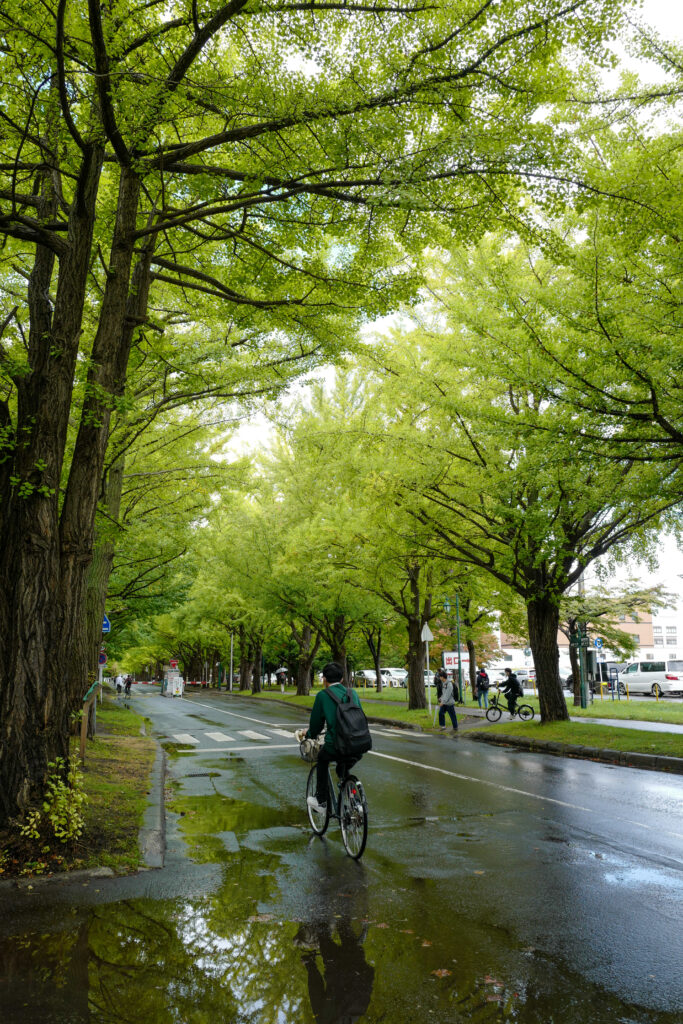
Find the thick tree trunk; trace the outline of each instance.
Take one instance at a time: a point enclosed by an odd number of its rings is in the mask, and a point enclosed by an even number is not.
[[[530,644],[535,665],[542,722],[569,720],[569,715],[561,684],[559,672],[559,655],[557,641],[559,622],[559,608],[552,600],[545,598],[530,602],[527,607]]]
[[[98,673],[98,657],[102,639],[102,626],[106,605],[107,590],[115,553],[115,545],[111,536],[95,544],[92,562],[89,569],[82,627],[76,634],[69,666],[69,687],[74,707],[78,706],[83,694]],[[115,523],[119,518],[124,468],[124,460],[120,459],[110,470],[104,482],[102,503],[110,522]],[[82,689],[84,679],[86,684],[85,690]]]
[[[80,588],[74,594],[67,585],[71,555],[59,530],[60,489],[95,216],[95,204],[103,156],[100,147],[85,148],[71,211],[65,251],[61,256],[53,313],[50,295],[55,256],[39,246],[28,290],[30,318],[28,353],[29,372],[16,382],[18,395],[15,437],[22,442],[12,446],[11,473],[4,476],[10,490],[0,496],[0,777],[0,823],[16,815],[42,796],[48,762],[57,756],[68,757],[70,703],[67,682],[68,657],[75,626],[81,613]],[[40,214],[49,218],[52,198]]]
[[[570,644],[569,653],[573,679],[573,702],[574,706],[580,706],[581,702],[579,654],[576,648]]]
[[[408,622],[408,709],[424,709],[427,705],[424,677],[424,645],[421,639],[422,624],[421,616],[409,616]]]
[[[252,694],[260,693],[262,689],[261,682],[262,650],[261,644],[259,642],[255,647],[254,654],[254,658],[252,670]]]
[[[313,630],[309,624],[305,624],[300,631],[291,622],[292,635],[299,649],[297,668],[297,695],[306,695],[310,692],[312,672],[312,665],[320,645],[320,634],[316,635],[315,641],[313,641]]]

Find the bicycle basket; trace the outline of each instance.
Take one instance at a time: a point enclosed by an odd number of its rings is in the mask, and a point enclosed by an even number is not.
[[[308,738],[303,740],[300,744],[299,748],[301,758],[308,763],[314,763],[318,760],[318,755],[322,745],[322,741],[319,739],[312,739]]]

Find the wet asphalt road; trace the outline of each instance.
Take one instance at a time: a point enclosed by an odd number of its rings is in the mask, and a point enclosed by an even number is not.
[[[169,754],[167,859],[164,869],[122,879],[48,883],[31,894],[0,893],[0,950],[5,975],[0,983],[0,1004],[10,1008],[7,1022],[156,1021],[317,1022],[336,1024],[415,1021],[622,1022],[677,1024],[683,1019],[683,783],[664,774],[504,750],[465,740],[373,727],[374,750],[358,767],[369,802],[370,835],[361,864],[346,858],[336,822],[323,840],[311,838],[303,805],[307,770],[289,736],[304,718],[284,706],[198,693],[180,701],[151,696],[136,698],[136,708],[150,717]]]

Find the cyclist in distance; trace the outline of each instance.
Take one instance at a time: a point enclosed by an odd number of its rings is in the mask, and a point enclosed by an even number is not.
[[[523,696],[523,689],[516,674],[508,668],[504,668],[506,678],[500,688],[506,697],[509,712],[511,716],[515,715],[517,698]]]
[[[328,695],[327,690],[333,686],[340,699],[349,693],[350,701],[360,707],[360,701],[356,692],[352,690],[347,690],[343,682],[343,672],[341,666],[334,662],[330,662],[322,670],[323,688],[316,696],[311,712],[309,727],[303,737],[314,739],[326,728],[325,740],[317,759],[316,795],[307,797],[307,802],[314,811],[324,813],[328,799],[328,766],[333,762],[337,762],[337,773],[340,774],[339,765],[340,759],[335,748],[337,703]],[[343,763],[348,771],[360,758],[343,758]]]

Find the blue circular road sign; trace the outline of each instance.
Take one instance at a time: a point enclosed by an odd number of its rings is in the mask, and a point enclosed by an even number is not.
[[[603,646],[603,642],[602,638],[599,637],[594,639],[594,646],[597,648],[602,648]]]

